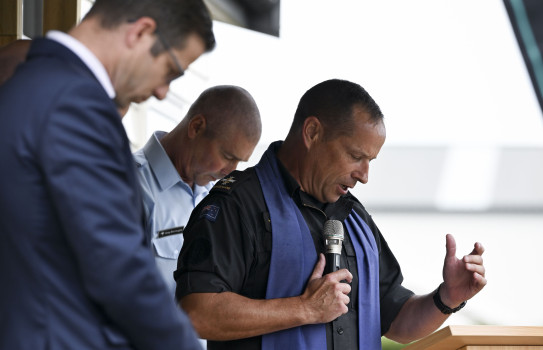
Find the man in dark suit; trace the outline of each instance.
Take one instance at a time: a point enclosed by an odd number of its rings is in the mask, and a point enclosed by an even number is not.
[[[144,100],[153,95],[160,99],[165,97],[171,81],[181,75],[192,62],[215,45],[209,12],[201,0],[98,0],[83,21],[68,33],[50,32],[46,38],[34,40],[26,61],[8,81],[0,87],[0,161],[3,169],[0,176],[0,274],[3,280],[0,290],[0,349],[200,349],[196,335],[186,315],[175,306],[159,274],[143,232],[141,196],[128,140],[117,109]]]

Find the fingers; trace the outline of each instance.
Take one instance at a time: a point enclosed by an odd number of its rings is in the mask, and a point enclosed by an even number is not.
[[[478,242],[474,244],[474,248],[472,252],[468,255],[464,256],[462,260],[464,263],[467,270],[474,272],[481,275],[481,276],[485,276],[485,269],[483,263],[483,259],[482,255],[484,252],[484,248],[481,243]]]
[[[466,270],[477,273],[478,274],[482,276],[485,276],[485,269],[483,265],[481,264],[476,264],[466,263],[465,266]]]
[[[320,304],[320,308],[328,309],[328,311],[326,312],[328,320],[325,322],[328,322],[348,312],[348,308],[347,306],[350,301],[349,294],[351,290],[350,284],[334,281],[328,285],[328,292],[324,295],[327,296],[323,301],[324,303]],[[331,276],[332,274],[325,275],[325,279],[329,281],[336,280],[338,276]]]
[[[342,269],[329,274],[327,274],[331,277],[337,282],[345,280],[348,282],[346,283],[351,283],[352,281],[353,276],[352,275],[347,269]]]
[[[315,279],[322,278],[326,262],[324,254],[320,253],[319,258],[310,277],[310,281]],[[353,278],[351,273],[346,269],[342,269],[326,275],[333,279],[333,282],[337,282],[345,280],[349,283],[351,283]]]
[[[335,283],[341,283],[339,282],[345,280],[349,283],[351,283],[353,277],[351,273],[346,269],[342,269],[328,274],[327,273],[326,277],[330,282]],[[309,280],[310,281],[322,278],[326,262],[324,255],[321,253],[312,273]],[[348,286],[347,284],[343,283],[344,284]],[[350,290],[350,285],[349,288]]]
[[[456,254],[456,243],[454,238],[451,234],[447,234],[446,237],[446,258],[454,257]],[[482,244],[478,242],[477,241],[474,245],[474,249],[470,252],[469,256],[481,256],[484,252],[485,250]]]
[[[347,294],[341,294],[339,298],[342,304],[341,310],[342,314],[344,314],[348,312],[348,308],[347,306],[350,301],[350,299]]]
[[[352,281],[352,275],[348,270],[344,269],[322,276],[324,269],[325,262],[324,255],[320,254],[319,259],[314,269],[305,291],[301,298],[309,311],[312,319],[311,323],[319,323],[328,322],[349,311],[347,305],[350,301],[348,295],[351,291],[351,286],[347,283],[340,282],[344,280]]]
[[[487,282],[486,278],[482,275],[477,273],[473,273],[473,277],[475,281],[475,283],[478,287],[480,291],[487,283]]]
[[[324,255],[325,254],[320,253],[318,259],[311,276],[310,277],[310,281],[315,279],[322,278],[326,262]]]
[[[463,257],[462,261],[465,263],[471,264],[475,264],[482,265],[483,263],[483,257],[480,255],[467,255]]]
[[[485,268],[483,264],[483,259],[481,255],[465,255],[462,260],[465,266],[466,270],[473,272],[480,275],[484,277],[485,275]]]
[[[349,272],[348,271],[344,269],[329,274],[325,276],[325,278],[330,285],[334,285],[335,290],[339,291],[343,294],[349,294],[351,290],[351,286],[347,283],[340,282],[345,278],[339,277],[339,276],[344,274],[340,274],[340,272],[345,271]],[[351,278],[352,280],[352,276],[351,274]]]
[[[483,262],[484,247],[478,242],[474,244],[474,247],[470,254],[464,256],[460,259],[456,259],[456,242],[452,235],[447,234],[446,239],[446,246],[447,252],[443,269],[444,285],[442,298],[445,298],[452,305],[456,305],[463,301],[471,299],[476,294],[486,285],[487,281],[485,277],[486,271]]]
[[[474,245],[474,248],[470,254],[471,255],[481,255],[483,254],[485,250],[482,244],[478,242],[477,241]]]
[[[454,238],[451,234],[447,234],[446,237],[446,258],[456,257],[456,243]]]

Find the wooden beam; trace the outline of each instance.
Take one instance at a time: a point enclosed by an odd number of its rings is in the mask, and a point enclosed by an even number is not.
[[[64,32],[68,31],[77,24],[80,18],[81,8],[81,0],[44,0],[43,17],[43,33],[45,34],[50,30],[59,30]]]
[[[23,7],[22,4],[22,0],[0,0],[0,46],[3,46],[16,40],[22,38]]]

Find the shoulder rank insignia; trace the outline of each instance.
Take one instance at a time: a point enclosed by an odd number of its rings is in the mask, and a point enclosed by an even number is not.
[[[236,186],[245,179],[247,178],[247,174],[243,171],[234,171],[227,176],[217,181],[211,191],[212,192],[218,191],[223,192],[230,193],[234,188]]]
[[[234,183],[236,181],[234,177],[232,176],[228,176],[230,177],[226,177],[218,181],[223,185],[226,185]]]
[[[236,180],[234,176],[229,176],[220,180],[215,184],[213,188],[214,190],[219,189],[226,191],[230,191],[232,187],[232,185]]]

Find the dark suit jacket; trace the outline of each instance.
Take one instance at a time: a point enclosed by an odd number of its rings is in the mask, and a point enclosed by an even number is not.
[[[140,193],[127,137],[114,104],[90,71],[69,49],[47,38],[33,41],[26,63],[19,67],[14,77],[0,87],[0,292],[0,349],[34,350],[43,349],[200,349],[193,329],[187,317],[176,307],[159,274],[143,232]]]

